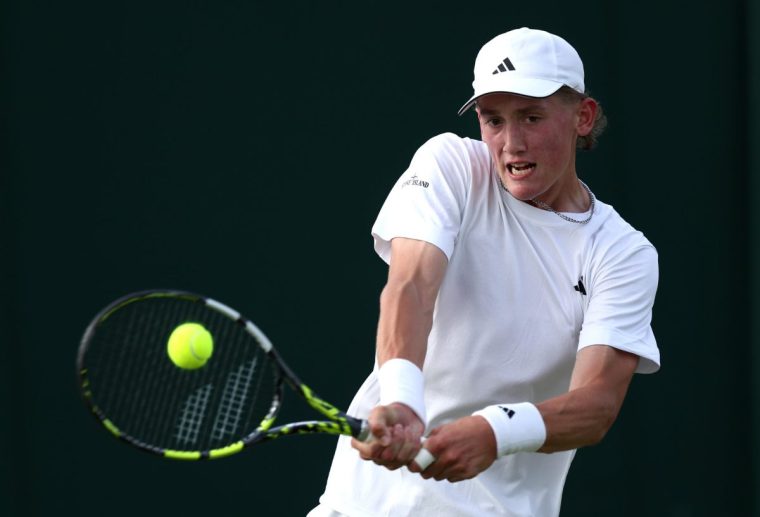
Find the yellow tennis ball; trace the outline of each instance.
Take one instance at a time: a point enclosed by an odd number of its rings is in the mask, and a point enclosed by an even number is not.
[[[196,369],[202,367],[206,363],[213,353],[213,339],[210,333],[201,325],[197,323],[185,323],[175,328],[169,338],[167,346],[167,353],[172,362],[177,366],[184,369]]]

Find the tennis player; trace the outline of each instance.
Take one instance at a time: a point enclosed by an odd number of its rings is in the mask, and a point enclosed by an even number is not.
[[[475,60],[473,93],[459,113],[475,108],[483,141],[442,134],[424,143],[388,196],[372,230],[376,251],[389,265],[389,278],[381,296],[375,367],[354,398],[349,413],[369,418],[374,440],[367,443],[340,437],[324,495],[311,516],[558,516],[563,485],[576,449],[600,442],[619,413],[633,374],[659,370],[659,353],[650,323],[658,279],[657,250],[610,206],[597,199],[576,172],[576,150],[592,148],[606,120],[599,103],[585,93],[583,64],[577,52],[562,37],[523,27],[498,36],[484,45]],[[424,435],[424,459],[415,462]]]

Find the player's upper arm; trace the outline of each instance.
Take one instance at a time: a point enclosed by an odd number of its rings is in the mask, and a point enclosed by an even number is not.
[[[375,250],[384,261],[389,262],[392,249],[391,244],[392,240],[400,237],[432,243],[450,257],[453,251],[460,228],[473,174],[472,153],[468,152],[468,145],[464,139],[451,134],[445,134],[431,139],[418,149],[409,167],[401,176],[387,197],[372,229]]]
[[[619,253],[596,273],[589,290],[590,302],[585,315],[579,339],[579,349],[599,344],[606,344],[638,356],[639,360],[637,371],[641,373],[653,373],[659,369],[660,355],[651,326],[652,312],[659,278],[657,255],[656,250],[650,245],[644,246],[632,246]]]
[[[598,385],[606,390],[612,390],[621,404],[631,379],[638,364],[639,358],[634,354],[604,345],[597,345],[583,348],[578,352],[569,390]]]
[[[378,328],[378,360],[379,364],[390,358],[406,358],[421,367],[426,353],[427,338],[432,326],[432,318],[436,298],[443,279],[447,263],[446,255],[437,247],[425,241],[403,238],[392,239],[391,257],[388,280],[381,296],[380,322]]]
[[[404,238],[394,238],[391,243],[391,259],[389,269],[388,284],[413,282],[421,292],[425,306],[432,307],[443,279],[448,260],[443,251],[433,244],[420,240]]]

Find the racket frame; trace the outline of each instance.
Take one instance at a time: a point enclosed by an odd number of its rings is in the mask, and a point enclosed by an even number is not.
[[[76,365],[77,382],[82,398],[91,413],[107,431],[120,440],[141,450],[175,460],[198,460],[223,458],[237,453],[255,444],[290,435],[318,434],[347,435],[366,442],[371,436],[368,421],[348,415],[320,397],[308,386],[301,381],[276,350],[267,336],[251,321],[230,307],[209,297],[185,291],[166,289],[154,289],[127,294],[109,304],[96,315],[85,330],[78,351]],[[200,303],[232,320],[244,328],[273,363],[278,373],[272,403],[269,410],[256,429],[239,439],[227,445],[203,451],[170,449],[145,443],[120,429],[95,402],[91,389],[85,358],[90,343],[98,327],[114,313],[129,304],[151,298],[181,298],[189,302]],[[287,423],[279,426],[274,426],[284,397],[284,384],[288,385],[314,410],[325,416],[328,420],[310,420]]]

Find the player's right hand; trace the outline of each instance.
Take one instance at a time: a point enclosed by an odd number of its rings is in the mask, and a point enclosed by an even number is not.
[[[421,438],[424,431],[424,424],[413,410],[401,403],[395,403],[384,406],[376,406],[369,415],[369,421],[372,438],[366,442],[361,442],[355,439],[352,440],[352,445],[359,453],[361,458],[393,470],[406,465],[412,461],[420,448]]]
[[[496,460],[497,452],[496,440],[490,425],[482,416],[467,416],[436,428],[431,431],[426,441],[425,446],[436,459],[429,467],[423,470],[413,463],[410,467],[410,471],[419,473],[424,479],[447,480],[452,483],[472,478],[489,467]]]

